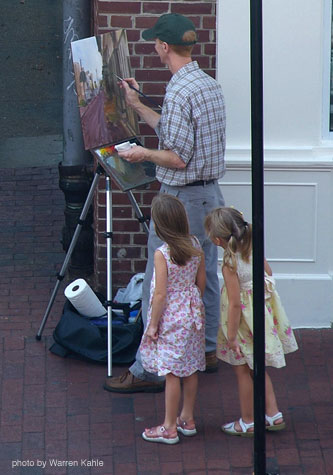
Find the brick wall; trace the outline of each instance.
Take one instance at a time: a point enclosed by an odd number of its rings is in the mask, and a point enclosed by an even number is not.
[[[142,91],[157,102],[162,103],[165,87],[171,76],[169,72],[160,62],[154,48],[154,43],[144,41],[141,36],[142,30],[149,28],[154,24],[159,16],[165,13],[179,13],[188,16],[195,23],[199,40],[193,50],[193,57],[208,74],[215,76],[216,30],[216,0],[135,1],[94,0],[94,34],[103,34],[113,29],[126,28],[133,75],[138,82]],[[137,220],[126,193],[118,191],[116,185],[112,184],[113,191],[112,196],[113,233],[112,258],[112,282],[114,292],[117,288],[126,286],[132,275],[145,270],[146,250],[147,237]],[[101,178],[95,202],[95,267],[96,287],[105,292],[106,283],[106,244],[103,234],[105,230],[105,179]],[[156,182],[148,188],[135,190],[134,195],[144,215],[150,215],[150,204],[159,187]],[[144,146],[151,148],[157,148],[157,139],[153,130],[144,123],[140,123],[140,138]]]

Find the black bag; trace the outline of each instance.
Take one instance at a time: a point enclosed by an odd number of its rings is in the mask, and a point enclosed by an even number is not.
[[[58,356],[78,358],[105,364],[108,356],[107,351],[107,326],[96,326],[87,318],[80,315],[72,304],[67,300],[64,307],[62,316],[53,333],[55,343],[50,347],[50,351]],[[131,364],[135,359],[136,352],[141,341],[143,326],[140,311],[138,317],[134,323],[127,323],[120,325],[112,325],[112,364]]]

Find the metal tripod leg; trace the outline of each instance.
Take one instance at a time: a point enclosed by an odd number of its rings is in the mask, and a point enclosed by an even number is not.
[[[111,180],[107,175],[106,180],[106,231],[105,235],[107,240],[107,299],[108,321],[108,371],[107,376],[108,378],[112,377],[112,239],[113,235],[112,230],[112,217],[111,213],[112,207],[112,203]],[[127,191],[128,197],[136,214],[137,218],[142,225],[146,233],[149,234],[149,229],[147,223],[147,218],[142,213],[132,192],[133,191]]]
[[[71,256],[73,252],[79,236],[81,229],[86,217],[93,199],[95,189],[96,189],[100,176],[104,173],[102,168],[99,166],[96,171],[94,178],[89,191],[73,236],[64,261],[60,271],[57,277],[57,281],[53,291],[46,310],[36,337],[37,341],[41,339],[42,332],[46,323],[49,314],[55,299],[59,286],[65,275]]]
[[[145,217],[142,213],[141,209],[140,209],[136,200],[132,192],[133,191],[127,191],[127,194],[130,201],[134,210],[135,210],[136,216],[138,220],[142,225],[144,229],[148,236],[149,232],[149,228],[147,224],[148,218]]]

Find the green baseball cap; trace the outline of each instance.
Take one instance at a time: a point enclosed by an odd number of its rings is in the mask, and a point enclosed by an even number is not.
[[[187,42],[182,39],[185,32],[190,31],[195,31],[195,27],[192,21],[184,16],[176,13],[172,13],[170,14],[165,14],[160,17],[152,28],[143,31],[142,35],[145,40],[152,40],[156,38],[169,44],[174,45],[192,45],[196,43],[196,41]]]

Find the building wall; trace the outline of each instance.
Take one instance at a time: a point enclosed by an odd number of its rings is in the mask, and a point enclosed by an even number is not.
[[[216,39],[216,1],[194,0],[163,1],[132,1],[94,0],[94,34],[102,34],[114,29],[126,28],[129,46],[131,66],[134,75],[140,86],[141,91],[156,101],[161,104],[167,83],[171,77],[169,72],[160,62],[154,48],[154,43],[144,41],[141,37],[142,30],[149,28],[154,24],[159,16],[166,13],[181,13],[191,18],[197,28],[199,40],[193,51],[193,57],[207,73],[215,77]],[[136,219],[130,202],[126,193],[118,191],[116,185],[112,183],[112,224],[113,232],[112,259],[112,278],[113,290],[127,285],[132,275],[145,270],[147,237]],[[100,290],[104,291],[106,284],[106,246],[104,237],[106,212],[105,207],[105,179],[101,178],[95,202],[95,267],[96,285]],[[144,215],[150,216],[150,204],[159,187],[156,182],[147,189],[141,190],[135,190],[134,195]],[[157,139],[153,130],[145,124],[140,123],[140,138],[144,146],[151,148],[157,148]]]
[[[292,324],[298,327],[316,327],[329,326],[333,320],[333,248],[332,243],[333,219],[333,143],[325,127],[329,116],[329,92],[328,88],[331,39],[326,29],[330,26],[330,15],[326,13],[329,0],[292,0],[285,2],[266,0],[263,8],[264,76],[265,208],[265,239],[266,255],[274,271],[278,288]],[[227,110],[227,172],[220,184],[228,204],[240,208],[251,221],[251,156],[250,133],[250,57],[249,36],[250,32],[249,3],[242,0],[220,0],[218,4],[218,78],[224,90]]]

